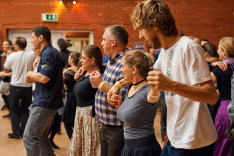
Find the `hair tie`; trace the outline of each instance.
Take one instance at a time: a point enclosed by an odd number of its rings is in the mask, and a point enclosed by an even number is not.
[[[146,53],[147,52],[143,52],[145,60],[146,59],[148,59],[148,57]]]

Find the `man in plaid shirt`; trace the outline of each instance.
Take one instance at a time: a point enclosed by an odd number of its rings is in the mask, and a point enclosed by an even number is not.
[[[110,58],[106,66],[103,76],[98,72],[95,72],[90,75],[90,80],[94,88],[98,88],[95,99],[95,109],[96,115],[99,119],[103,125],[100,131],[101,152],[101,156],[120,156],[121,151],[124,144],[123,129],[123,122],[117,118],[117,108],[113,106],[107,102],[107,93],[116,82],[123,79],[123,75],[120,71],[123,53],[125,52],[128,41],[128,33],[122,26],[118,25],[107,26],[103,35],[103,40],[101,44],[103,47],[104,53]],[[123,96],[126,92],[122,92],[121,95]]]

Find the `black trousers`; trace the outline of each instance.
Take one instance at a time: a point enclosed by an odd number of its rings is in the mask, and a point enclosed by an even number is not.
[[[32,87],[25,87],[11,86],[10,89],[10,112],[12,128],[13,133],[17,135],[23,135],[24,130],[29,116],[29,112],[28,108],[30,105],[32,101]]]

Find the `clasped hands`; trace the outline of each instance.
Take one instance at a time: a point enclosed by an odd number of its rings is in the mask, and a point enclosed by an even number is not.
[[[148,84],[152,91],[152,92],[165,91],[172,91],[173,81],[166,76],[160,71],[156,70],[153,71],[150,71],[147,78]],[[114,84],[107,94],[107,100],[111,105],[116,107],[118,109],[121,104],[121,97],[117,94],[119,94],[120,88],[115,85]]]

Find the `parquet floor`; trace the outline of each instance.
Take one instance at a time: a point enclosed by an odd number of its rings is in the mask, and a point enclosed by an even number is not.
[[[11,133],[11,126],[10,119],[8,118],[4,118],[1,116],[8,114],[8,110],[4,109],[0,111],[0,156],[26,156],[26,152],[23,144],[23,140],[21,139],[16,140],[14,139],[9,139],[8,137],[8,133]],[[56,156],[66,156],[70,140],[68,138],[64,128],[63,124],[62,122],[61,130],[61,134],[57,134],[55,137],[54,142],[61,148],[57,150],[55,150],[55,152]],[[156,135],[158,141],[161,145],[160,125],[160,121],[159,120],[160,116],[160,112],[158,111],[155,121],[155,125]],[[2,102],[1,99],[0,102]]]

